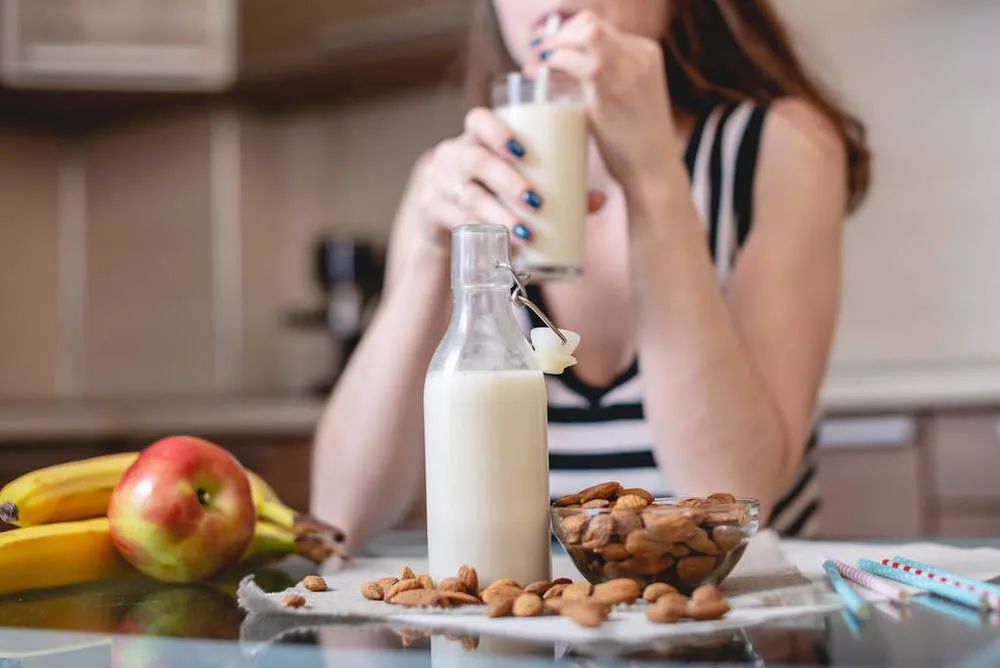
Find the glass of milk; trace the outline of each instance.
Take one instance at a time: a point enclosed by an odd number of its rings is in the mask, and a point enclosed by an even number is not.
[[[429,570],[434,580],[454,576],[464,563],[475,567],[483,584],[499,578],[511,578],[522,583],[550,579],[550,549],[546,396],[544,378],[514,316],[510,293],[513,283],[509,267],[509,237],[506,227],[495,225],[467,225],[452,231],[452,284],[454,307],[451,322],[431,361],[424,387],[424,412]]]
[[[587,121],[580,88],[574,80],[543,69],[537,79],[530,79],[518,71],[503,75],[493,83],[493,101],[496,114],[510,126],[516,138],[527,150],[517,165],[533,183],[543,198],[542,207],[535,213],[522,213],[531,224],[533,238],[520,251],[515,261],[516,266],[531,273],[533,278],[566,278],[582,273],[587,189]]]

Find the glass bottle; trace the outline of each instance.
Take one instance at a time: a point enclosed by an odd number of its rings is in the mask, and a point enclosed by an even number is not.
[[[466,225],[453,230],[451,276],[454,304],[451,322],[433,357],[425,380],[424,403],[427,516],[430,575],[435,579],[454,576],[463,563],[476,567],[481,583],[507,577],[522,583],[550,579],[550,550],[546,398],[544,378],[513,314],[511,295],[513,282],[509,264],[509,238],[507,228],[497,225]]]

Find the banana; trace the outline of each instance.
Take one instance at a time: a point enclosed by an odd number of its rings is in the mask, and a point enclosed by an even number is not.
[[[12,481],[0,490],[0,521],[24,527],[96,517],[106,514],[112,491],[119,478],[136,459],[139,453],[129,452],[64,463],[36,470]],[[272,487],[257,474],[247,469],[254,504],[258,517],[299,532],[324,533],[339,542],[345,537],[341,531],[308,515],[299,513],[282,502]]]
[[[111,540],[108,518],[102,517],[78,522],[66,522],[0,532],[0,594],[43,588],[55,587],[111,578],[135,573],[131,566],[118,554]]]
[[[138,574],[119,554],[112,543],[109,520],[105,517],[55,523],[0,532],[0,594],[65,586],[130,575]],[[259,521],[246,551],[240,561],[257,563],[297,554],[319,564],[337,552],[336,548],[322,535],[303,534],[267,521]]]
[[[21,476],[0,489],[0,520],[23,527],[28,527],[56,522],[97,517],[106,514],[111,494],[118,480],[124,472],[136,459],[137,453],[120,453],[60,464],[36,470]]]

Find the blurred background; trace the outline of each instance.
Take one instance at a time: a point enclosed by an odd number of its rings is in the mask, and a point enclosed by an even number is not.
[[[410,167],[423,150],[459,131],[464,110],[461,79],[465,33],[472,3],[463,0],[0,0],[0,485],[21,472],[58,461],[140,447],[167,433],[194,433],[218,440],[270,480],[291,505],[308,506],[310,439],[324,401],[379,295],[384,244]],[[1000,4],[992,0],[775,0],[806,60],[867,123],[875,159],[874,188],[866,204],[848,223],[843,306],[829,376],[822,392],[823,422],[818,480],[824,497],[820,532],[827,536],[999,535],[1000,527],[1000,330],[1000,129],[1000,73],[992,59]]]

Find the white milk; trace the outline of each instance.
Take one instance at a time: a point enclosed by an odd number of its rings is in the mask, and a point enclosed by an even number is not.
[[[580,273],[583,261],[587,184],[587,134],[586,113],[583,106],[566,102],[511,104],[495,111],[512,129],[516,137],[525,147],[526,155],[516,164],[535,185],[544,202],[539,212],[525,217],[532,223],[533,238],[520,251],[516,261],[517,265],[541,275],[558,275]]]
[[[550,578],[550,547],[546,399],[543,375],[537,371],[432,371],[426,378],[424,397],[428,542],[430,575],[436,580],[455,576],[460,565],[469,564],[477,569],[482,586],[497,578],[511,578],[523,584]]]

